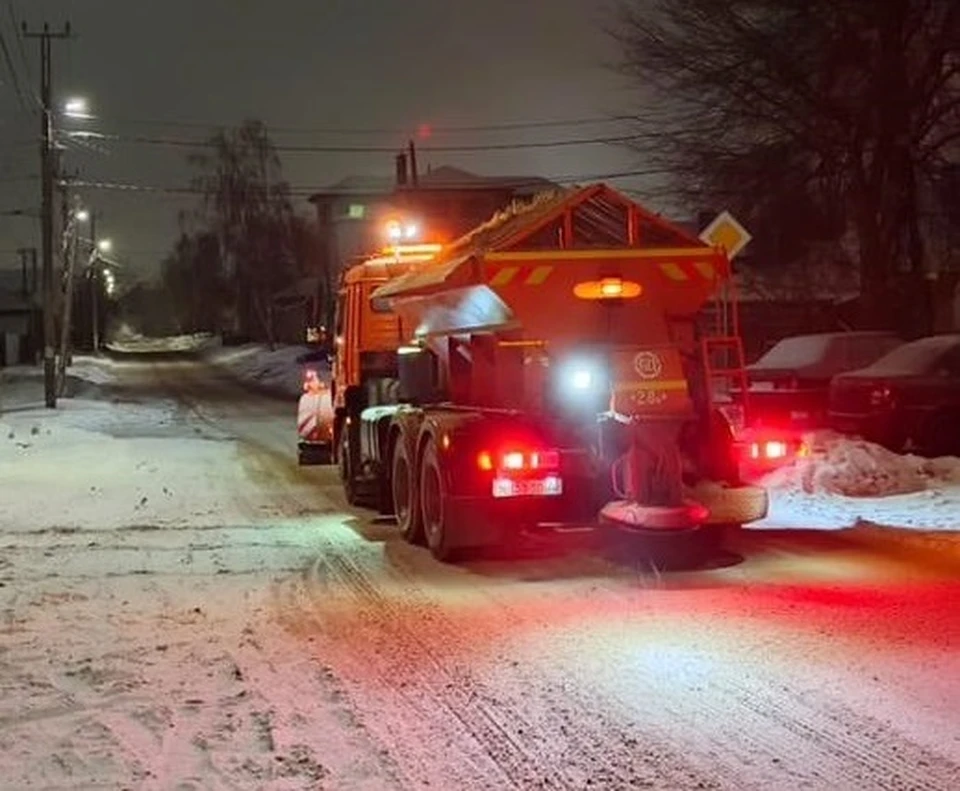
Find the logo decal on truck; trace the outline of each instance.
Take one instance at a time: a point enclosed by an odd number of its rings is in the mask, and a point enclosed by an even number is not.
[[[641,351],[634,358],[634,369],[641,379],[646,380],[656,379],[660,377],[663,371],[663,363],[660,357],[656,353],[648,351]]]

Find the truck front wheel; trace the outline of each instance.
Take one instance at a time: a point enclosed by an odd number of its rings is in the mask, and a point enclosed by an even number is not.
[[[359,505],[360,499],[358,494],[356,477],[353,468],[350,441],[350,432],[345,425],[341,430],[339,447],[337,456],[340,477],[346,499],[350,505]]]
[[[404,539],[410,543],[419,544],[423,539],[423,525],[418,494],[418,478],[403,436],[399,436],[396,440],[393,452],[391,472],[391,485],[393,504],[393,509],[400,532]]]
[[[420,480],[420,502],[423,518],[423,528],[427,543],[432,555],[441,562],[448,562],[454,558],[456,550],[446,508],[446,488],[435,443],[431,438],[426,444],[422,458]]]

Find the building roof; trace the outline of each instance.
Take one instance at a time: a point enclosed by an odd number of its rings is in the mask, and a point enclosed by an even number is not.
[[[418,177],[418,187],[422,189],[463,190],[501,188],[521,194],[530,194],[557,187],[546,178],[535,176],[488,176],[475,174],[452,166],[441,166],[436,168],[430,168]]]
[[[352,175],[344,178],[330,185],[319,190],[308,198],[312,202],[318,199],[326,197],[374,196],[387,196],[392,193],[394,186],[394,178],[376,175]]]
[[[426,190],[488,190],[492,188],[500,188],[512,191],[518,195],[530,195],[556,186],[546,178],[535,176],[491,176],[479,175],[456,167],[443,165],[435,168],[429,168],[418,176],[418,188]],[[397,189],[394,177],[357,175],[349,176],[322,189],[310,196],[311,203],[323,198],[360,196],[374,196],[391,197]]]

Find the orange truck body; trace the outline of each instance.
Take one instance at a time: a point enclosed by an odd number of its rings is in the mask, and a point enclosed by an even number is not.
[[[493,497],[499,509],[514,491],[528,495],[546,480],[551,523],[564,516],[562,499],[585,487],[586,475],[608,486],[611,472],[622,461],[591,457],[593,444],[556,449],[571,436],[554,413],[556,368],[585,350],[603,361],[609,385],[609,403],[599,410],[633,425],[642,420],[662,447],[693,443],[696,466],[718,448],[700,449],[715,430],[714,391],[720,381],[744,377],[742,351],[734,331],[714,338],[698,329],[697,316],[708,301],[723,294],[732,274],[726,253],[652,213],[603,184],[548,194],[525,206],[511,208],[451,244],[391,249],[354,265],[343,274],[338,301],[332,388],[336,455],[348,499],[397,513],[403,534],[413,540],[438,511],[409,499],[428,466],[446,463],[441,495],[448,532],[473,519]],[[497,436],[521,436],[550,446],[528,457],[558,459],[559,468],[543,481],[488,481],[482,476],[508,472],[473,468],[461,455]],[[713,522],[749,521],[766,513],[765,494],[732,517],[714,510]],[[427,540],[437,557],[446,557],[453,538]],[[580,413],[580,433],[591,431],[599,413]],[[735,308],[722,301],[724,326],[737,327]],[[405,378],[419,383],[419,395],[405,394]],[[496,510],[484,524],[504,520],[507,511]],[[412,358],[430,363],[417,369]]]

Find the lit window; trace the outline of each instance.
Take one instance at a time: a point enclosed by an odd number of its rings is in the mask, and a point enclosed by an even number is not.
[[[348,217],[351,219],[363,219],[365,215],[365,206],[362,204],[350,204],[348,210]]]

